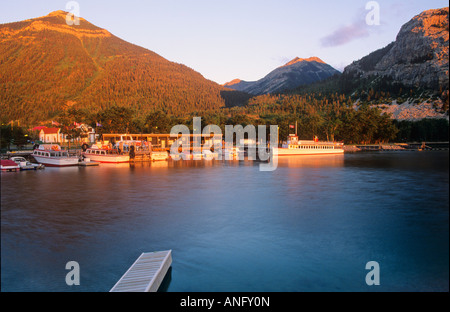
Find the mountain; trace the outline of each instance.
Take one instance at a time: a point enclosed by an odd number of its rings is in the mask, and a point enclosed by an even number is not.
[[[313,57],[306,59],[296,57],[292,60],[284,65],[274,70],[260,80],[252,82],[244,81],[237,79],[223,85],[228,88],[249,93],[254,95],[258,95],[281,92],[288,89],[292,89],[302,85],[310,84],[341,73],[317,57]]]
[[[94,112],[113,105],[128,107],[135,109],[141,114],[157,109],[170,113],[178,114],[200,110],[215,109],[226,106],[220,92],[226,89],[216,83],[206,79],[199,73],[186,66],[172,62],[151,51],[127,42],[81,18],[79,25],[67,26],[66,19],[67,12],[57,11],[45,16],[12,23],[0,24],[0,102],[3,120],[19,120],[28,122],[48,120],[69,107],[85,108]]]
[[[379,78],[409,87],[436,90],[448,90],[449,76],[449,7],[444,8],[428,10],[421,13],[402,26],[394,42],[385,47],[374,52],[351,64],[345,68],[342,77],[347,80]]]

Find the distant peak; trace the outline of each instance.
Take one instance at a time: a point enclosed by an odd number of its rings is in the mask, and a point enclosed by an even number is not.
[[[231,86],[239,83],[242,81],[239,79],[235,79],[231,81],[224,84],[223,86]]]
[[[316,57],[311,57],[306,59],[297,57],[294,58],[294,59],[282,66],[288,66],[292,65],[296,63],[305,61],[306,62],[310,62],[314,61],[316,62],[326,64],[320,58]]]
[[[47,15],[56,15],[63,14],[67,14],[67,12],[62,10],[58,10],[51,12]]]
[[[54,11],[48,14],[47,16],[64,16],[64,17],[69,13],[62,10],[56,10],[58,11]]]

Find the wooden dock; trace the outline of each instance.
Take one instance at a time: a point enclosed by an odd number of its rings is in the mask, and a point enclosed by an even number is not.
[[[109,292],[156,292],[161,284],[166,274],[172,263],[171,250],[162,251],[142,253],[138,258],[114,286]]]
[[[81,166],[85,167],[92,166],[99,166],[100,163],[95,161],[91,161],[87,162],[83,161],[81,162],[79,162],[78,165]]]

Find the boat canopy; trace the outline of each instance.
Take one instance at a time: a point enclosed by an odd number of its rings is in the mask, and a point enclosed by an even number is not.
[[[38,149],[41,150],[48,150],[57,151],[61,151],[61,147],[59,145],[55,144],[41,144]]]

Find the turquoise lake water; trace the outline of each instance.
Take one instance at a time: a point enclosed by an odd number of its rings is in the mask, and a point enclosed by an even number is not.
[[[172,249],[173,262],[170,276],[163,288],[169,292],[237,291],[290,292],[327,291],[449,291],[449,151],[427,151],[422,152],[373,152],[280,159],[276,171],[266,172],[259,171],[259,163],[248,161],[175,161],[151,163],[112,165],[103,164],[97,167],[47,168],[43,170],[1,174],[1,291],[108,291],[142,252]],[[77,261],[80,266],[80,286],[68,286],[65,281],[67,261]],[[378,261],[380,268],[380,286],[368,286],[364,280],[369,271],[365,267],[368,261]]]

